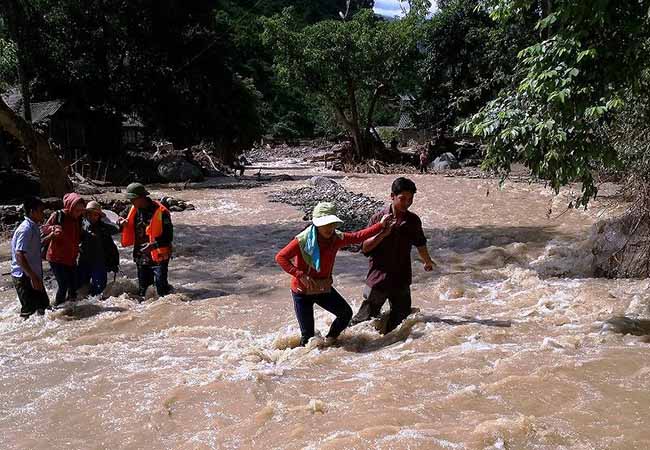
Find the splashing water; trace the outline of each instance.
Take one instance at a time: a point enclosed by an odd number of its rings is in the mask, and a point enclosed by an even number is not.
[[[413,314],[391,333],[380,335],[386,316],[348,328],[334,345],[326,346],[320,334],[301,348],[286,276],[274,263],[273,255],[303,228],[302,212],[267,200],[267,193],[301,186],[301,181],[280,183],[244,191],[196,189],[182,193],[198,209],[174,214],[176,256],[169,267],[175,293],[159,299],[153,292],[141,304],[136,301],[135,269],[126,250],[121,250],[124,276],[109,285],[104,298],[90,298],[24,322],[18,318],[18,302],[7,280],[0,288],[0,441],[6,449],[97,448],[179,448],[398,449],[647,448],[650,444],[648,406],[650,347],[645,337],[601,331],[605,321],[624,314],[641,320],[648,316],[647,281],[590,279],[587,233],[594,216],[572,210],[551,221],[545,214],[553,198],[539,185],[514,184],[498,191],[492,181],[413,175],[419,189],[412,210],[422,217],[432,254],[441,267],[431,275],[414,262]],[[341,252],[335,267],[337,289],[358,309],[367,263],[362,255]],[[339,180],[346,189],[381,199],[387,198],[392,176],[358,175]],[[324,335],[333,317],[316,307],[316,328]],[[316,170],[300,169],[294,175],[312,176]],[[9,266],[4,254],[2,270]]]

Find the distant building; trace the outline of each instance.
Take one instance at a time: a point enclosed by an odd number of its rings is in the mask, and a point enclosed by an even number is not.
[[[82,111],[78,108],[70,104],[63,100],[58,99],[44,102],[31,102],[32,124],[43,131],[54,141],[62,147],[85,148],[87,144],[86,131]],[[22,96],[15,91],[3,96],[3,99],[12,110],[22,117],[24,117],[24,104]]]
[[[411,140],[419,144],[423,144],[431,140],[435,135],[432,130],[429,130],[416,127],[415,123],[412,117],[412,113],[415,102],[414,96],[410,94],[400,94],[400,117],[396,128],[400,145],[408,145]]]
[[[87,153],[100,157],[119,152],[125,139],[124,134],[128,134],[128,139],[137,139],[139,135],[137,130],[141,130],[143,126],[140,122],[130,118],[125,118],[126,130],[122,133],[123,122],[115,113],[104,111],[91,107],[86,107],[72,100],[56,99],[47,101],[31,103],[32,125],[46,134],[51,142],[61,149],[64,155],[68,158],[76,151]],[[4,100],[10,108],[24,118],[24,104],[22,96],[15,88],[2,95]]]
[[[144,140],[146,127],[145,126],[137,115],[133,114],[125,116],[122,122],[122,145],[136,145],[142,143]]]

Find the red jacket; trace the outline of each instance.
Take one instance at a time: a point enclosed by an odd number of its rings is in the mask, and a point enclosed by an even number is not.
[[[382,223],[378,223],[370,227],[354,233],[344,233],[342,238],[333,237],[333,238],[326,240],[318,236],[318,241],[320,253],[320,271],[316,272],[314,269],[309,267],[302,256],[298,242],[295,238],[278,253],[275,258],[276,262],[281,266],[283,270],[292,276],[291,285],[291,290],[297,293],[304,289],[298,279],[308,272],[309,277],[322,279],[329,278],[332,274],[332,270],[334,265],[336,254],[340,248],[354,244],[360,244],[367,239],[379,233],[383,227]]]
[[[49,234],[55,225],[62,225],[62,234],[55,238],[51,241],[46,255],[46,259],[51,262],[72,266],[76,265],[79,252],[79,247],[81,232],[81,219],[73,219],[69,213],[77,203],[84,200],[78,194],[74,193],[64,195],[64,206],[63,213],[57,211],[52,214],[43,228],[44,234]],[[58,216],[62,217],[62,223],[58,223]]]

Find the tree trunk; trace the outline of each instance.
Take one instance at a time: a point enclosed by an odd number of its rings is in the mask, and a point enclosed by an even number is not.
[[[30,124],[32,120],[31,105],[31,96],[29,79],[27,67],[27,58],[25,54],[25,39],[27,31],[26,17],[20,4],[15,0],[5,0],[4,2],[0,2],[0,4],[4,4],[8,19],[8,27],[16,46],[17,68],[17,72],[20,92],[22,97],[24,110],[24,118]]]
[[[31,165],[39,175],[42,195],[59,197],[72,190],[72,184],[67,175],[62,162],[51,148],[46,137],[34,130],[31,125],[9,108],[0,96],[0,128],[15,138],[24,145]]]

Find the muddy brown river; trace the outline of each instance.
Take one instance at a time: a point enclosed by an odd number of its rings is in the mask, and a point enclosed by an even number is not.
[[[290,278],[274,263],[274,254],[305,226],[300,210],[267,200],[268,192],[302,185],[317,169],[292,170],[297,179],[245,190],[197,189],[171,193],[194,204],[197,210],[174,213],[176,256],[169,267],[175,294],[138,304],[128,294],[134,290],[135,269],[128,251],[121,250],[124,275],[108,286],[109,299],[85,299],[69,310],[59,310],[24,321],[18,318],[18,300],[7,276],[1,281],[0,296],[0,449],[646,449],[650,448],[650,345],[646,338],[602,332],[602,321],[617,315],[649,316],[647,280],[608,280],[590,278],[589,232],[599,210],[561,212],[565,201],[538,184],[508,183],[500,191],[495,181],[413,174],[418,190],[412,210],[422,217],[431,253],[441,270],[425,274],[419,261],[414,261],[413,314],[394,332],[384,336],[376,332],[381,320],[348,328],[334,347],[322,347],[316,339],[304,348],[297,347],[299,332],[288,287]],[[357,311],[368,261],[359,253],[340,252],[335,267],[335,285]],[[348,189],[386,200],[393,176],[332,174]],[[333,317],[317,307],[316,326],[324,334]],[[8,242],[3,243],[1,270],[8,272]],[[154,186],[155,194],[170,193]]]

